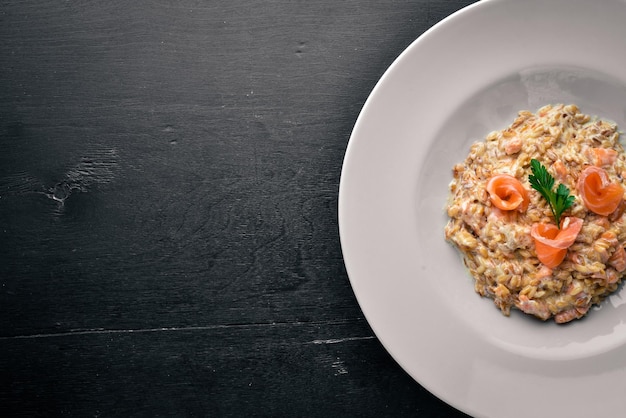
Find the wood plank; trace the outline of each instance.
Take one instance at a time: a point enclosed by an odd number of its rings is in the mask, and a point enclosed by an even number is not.
[[[361,324],[347,321],[342,323],[313,323],[233,326],[209,329],[180,329],[113,332],[109,331],[0,340],[5,355],[0,358],[0,369],[10,371],[3,375],[0,397],[0,411],[20,411],[26,416],[289,416],[461,416],[413,382],[409,376],[397,371],[397,367],[375,339]],[[425,402],[429,405],[427,415],[423,415]],[[26,350],[30,356],[19,355]]]

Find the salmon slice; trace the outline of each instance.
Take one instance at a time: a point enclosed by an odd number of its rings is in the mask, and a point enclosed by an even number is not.
[[[610,181],[608,174],[604,169],[594,166],[587,166],[581,173],[578,179],[577,185],[578,191],[586,207],[593,212],[603,216],[607,216],[614,212],[620,205],[623,199],[624,191],[622,187],[619,183]]]
[[[496,174],[490,178],[487,184],[486,189],[489,194],[490,199],[494,206],[502,210],[508,211],[517,210],[521,212],[526,210],[530,201],[527,191],[518,179],[508,174]]]
[[[618,154],[616,150],[608,148],[598,148],[592,147],[586,149],[585,153],[593,165],[599,167],[606,166],[614,164],[617,159]]]
[[[534,239],[537,256],[540,262],[545,266],[552,269],[561,264],[567,254],[567,250],[574,242],[583,225],[583,219],[575,217],[567,217],[562,220],[560,230],[555,224],[539,223],[535,223],[531,229],[531,235]]]
[[[555,161],[552,165],[552,167],[555,171],[556,172],[556,176],[560,181],[564,181],[569,173],[568,169],[567,168],[563,162],[560,159]]]
[[[618,246],[613,254],[608,261],[610,266],[611,266],[620,273],[626,270],[626,252],[622,246]]]

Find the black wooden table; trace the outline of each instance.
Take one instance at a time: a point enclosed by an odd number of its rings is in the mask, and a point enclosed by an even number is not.
[[[132,417],[137,416],[399,416],[444,417],[463,416],[416,384],[390,357],[372,333],[353,295],[343,262],[337,227],[337,199],[342,161],[355,119],[375,83],[402,50],[427,29],[472,0],[348,0],[68,1],[3,0],[0,7],[0,416]]]

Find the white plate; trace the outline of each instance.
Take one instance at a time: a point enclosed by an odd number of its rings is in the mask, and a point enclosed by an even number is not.
[[[615,0],[484,0],[450,16],[425,33],[400,55],[375,87],[355,125],[345,158],[339,193],[339,227],[346,266],[356,297],[373,331],[398,363],[417,381],[441,399],[472,416],[500,418],[538,416],[564,417],[623,416],[626,406],[623,385],[626,380],[626,293],[617,293],[585,319],[565,326],[544,323],[517,313],[506,319],[490,300],[479,298],[457,252],[444,241],[445,205],[453,164],[464,159],[472,142],[510,124],[519,109],[535,110],[547,103],[575,103],[586,113],[613,120],[626,130],[626,2]]]

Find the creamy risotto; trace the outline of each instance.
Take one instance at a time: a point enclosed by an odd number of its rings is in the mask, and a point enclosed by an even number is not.
[[[599,303],[617,289],[626,272],[626,223],[623,185],[626,177],[626,159],[615,124],[585,115],[574,105],[548,105],[535,112],[521,111],[511,125],[503,130],[490,133],[484,140],[473,144],[465,161],[454,166],[447,212],[450,219],[445,228],[445,238],[460,250],[466,265],[474,279],[476,292],[491,299],[506,316],[513,307],[543,320],[552,318],[560,324],[585,316],[592,305]]]

